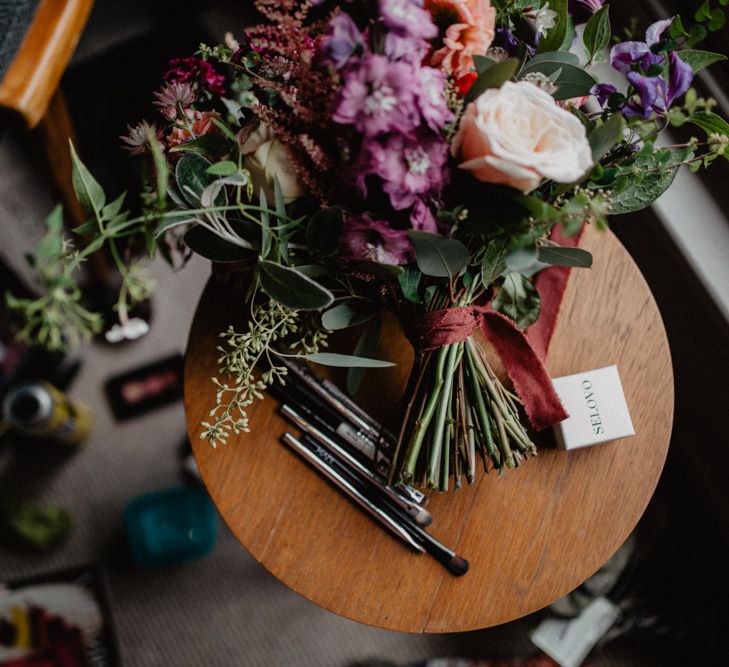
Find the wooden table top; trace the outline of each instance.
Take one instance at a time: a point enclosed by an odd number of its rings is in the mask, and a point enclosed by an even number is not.
[[[673,420],[673,374],[666,334],[657,306],[638,268],[613,234],[586,230],[583,246],[595,255],[592,270],[573,270],[546,365],[553,378],[617,363],[636,433],[632,438],[572,452],[547,449],[500,479],[493,473],[457,493],[435,494],[428,505],[435,518],[429,532],[471,562],[468,574],[456,579],[432,558],[409,551],[358,510],[279,440],[282,433],[292,429],[277,413],[277,404],[268,396],[252,410],[251,431],[214,450],[199,438],[201,422],[213,405],[218,336],[243,310],[243,296],[208,286],[201,301],[190,333],[185,372],[185,403],[188,432],[205,484],[227,525],[254,557],[287,586],[324,608],[357,621],[397,631],[422,632],[464,631],[497,625],[538,610],[577,587],[611,557],[635,527],[655,489],[666,456]],[[370,371],[366,377],[359,400],[376,415],[393,418],[413,356],[392,320],[384,326],[379,357],[403,361],[396,369]]]

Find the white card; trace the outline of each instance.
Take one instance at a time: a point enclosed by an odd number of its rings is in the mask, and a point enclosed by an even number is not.
[[[619,608],[607,598],[598,597],[576,617],[570,620],[546,619],[533,631],[530,638],[533,643],[563,667],[579,667],[592,649],[614,624],[620,613]]]
[[[569,450],[610,441],[634,435],[635,433],[616,365],[553,379],[553,385],[566,410],[570,416],[554,427],[557,442],[560,447]]]

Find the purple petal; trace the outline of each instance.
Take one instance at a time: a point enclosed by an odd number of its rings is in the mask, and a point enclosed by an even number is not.
[[[653,111],[661,112],[666,110],[666,83],[661,76],[647,77],[635,72],[628,72],[627,77],[630,82],[636,89],[640,98],[644,118],[648,118]]]
[[[649,26],[646,32],[646,44],[650,46],[656,43],[660,40],[662,34],[673,22],[673,17],[665,20],[658,21]]]
[[[616,45],[611,49],[610,58],[611,67],[625,74],[631,71],[632,67],[642,61],[646,56],[651,55],[649,48],[644,42],[626,41]]]
[[[600,106],[604,106],[611,95],[617,92],[617,88],[613,84],[605,83],[600,83],[592,87],[590,93],[595,96]]]
[[[667,106],[670,106],[674,100],[682,96],[688,90],[692,83],[693,79],[693,72],[691,66],[682,60],[675,51],[670,53],[670,73],[668,87],[668,93]]]

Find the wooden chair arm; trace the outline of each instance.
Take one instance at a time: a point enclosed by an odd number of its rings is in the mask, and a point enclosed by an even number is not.
[[[35,127],[45,114],[81,35],[93,4],[93,0],[41,0],[34,19],[16,55],[0,85],[0,106],[11,109],[21,115],[29,128]]]

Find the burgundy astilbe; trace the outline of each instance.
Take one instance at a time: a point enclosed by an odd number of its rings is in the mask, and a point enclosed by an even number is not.
[[[311,3],[307,0],[257,0],[257,9],[275,25],[268,24],[253,26],[246,30],[246,40],[251,49],[261,54],[262,59],[250,76],[256,89],[276,91],[276,99],[270,102],[265,94],[258,95],[259,102],[251,110],[260,120],[270,126],[287,149],[290,158],[301,179],[323,203],[333,198],[332,186],[338,179],[332,177],[341,162],[341,154],[331,130],[331,110],[334,96],[339,87],[338,73],[320,62],[317,39],[324,24],[309,24],[305,22]]]

